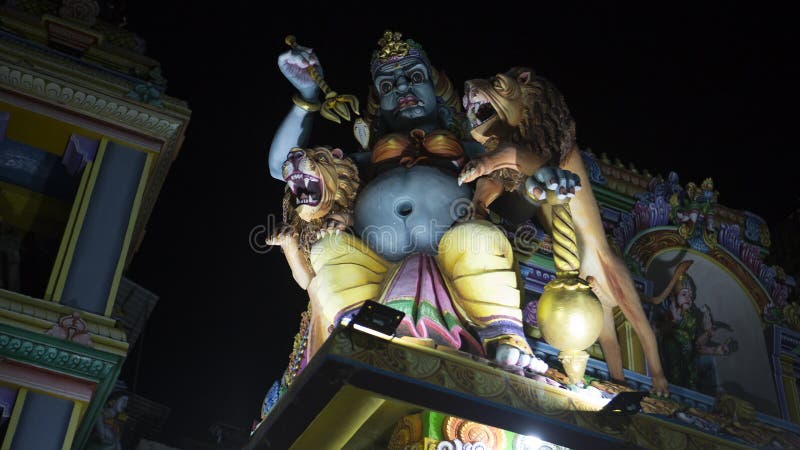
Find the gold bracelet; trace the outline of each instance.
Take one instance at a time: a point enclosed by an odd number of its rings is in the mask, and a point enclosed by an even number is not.
[[[303,100],[298,94],[294,94],[292,98],[293,103],[302,109],[309,112],[315,112],[319,111],[321,107],[321,103],[313,103]]]

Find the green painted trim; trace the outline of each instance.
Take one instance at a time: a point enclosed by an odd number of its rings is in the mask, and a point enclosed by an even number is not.
[[[43,334],[37,333],[0,323],[0,356],[34,366],[99,383],[103,382],[118,371],[124,360],[123,356],[94,349],[90,347]]]
[[[74,229],[67,248],[64,262],[56,284],[52,300],[59,303],[65,286],[76,247],[94,189],[102,164],[108,142],[108,139],[104,137],[101,140],[95,160],[94,164],[92,165],[87,187],[83,197],[80,202],[80,205]]]
[[[538,253],[534,253],[529,257],[525,259],[521,259],[520,262],[528,265],[532,265],[543,269],[548,270],[555,272],[555,267],[554,262],[552,256],[546,256],[542,254]]]
[[[81,177],[68,220],[60,243],[59,248],[45,293],[44,300],[52,300],[55,287],[59,276],[62,272],[68,246],[76,227],[77,217],[81,202],[83,198],[90,176],[92,170],[93,162],[89,161],[86,166]]]
[[[72,448],[80,449],[85,445],[97,418],[114,386],[122,368],[124,357],[94,349],[83,345],[42,334],[16,328],[0,323],[0,357],[6,357],[30,365],[47,369],[63,374],[81,378],[96,383],[96,388],[76,435]],[[72,416],[76,414],[75,408]]]
[[[95,425],[97,418],[105,405],[107,400],[115,385],[121,371],[122,364],[118,364],[113,367],[111,374],[97,384],[95,392],[84,416],[75,438],[72,449],[82,449],[88,440]]]
[[[444,438],[443,429],[442,429],[444,420],[446,416],[443,414],[435,411],[427,410],[422,413],[422,430],[423,438],[428,437],[441,442]]]
[[[9,420],[9,424],[7,428],[6,435],[2,444],[1,450],[9,450],[11,446],[17,428],[28,390],[25,388],[19,388],[13,409]]]
[[[637,200],[631,197],[593,184],[592,187],[595,193],[597,201],[600,205],[608,206],[626,212],[631,212]]]
[[[112,279],[112,284],[109,290],[109,295],[107,299],[104,315],[110,317],[115,301],[121,277],[128,258],[128,252],[137,220],[139,211],[149,178],[150,172],[156,154],[148,152],[131,209],[127,228],[114,275]]]

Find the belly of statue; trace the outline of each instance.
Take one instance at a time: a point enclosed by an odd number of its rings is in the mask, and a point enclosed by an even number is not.
[[[364,187],[357,197],[355,207],[355,232],[376,252],[390,261],[398,261],[409,254],[416,252],[435,254],[440,239],[469,204],[472,194],[471,188],[465,185],[458,186],[455,176],[431,166],[415,166],[411,168],[399,167],[381,174]]]

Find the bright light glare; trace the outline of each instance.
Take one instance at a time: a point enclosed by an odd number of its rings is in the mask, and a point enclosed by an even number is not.
[[[531,450],[537,450],[545,443],[539,437],[533,436],[525,436],[523,442],[523,448]]]
[[[388,335],[385,334],[372,329],[365,326],[359,325],[361,324],[353,323],[353,328],[359,331],[387,340],[392,340],[394,336]]]

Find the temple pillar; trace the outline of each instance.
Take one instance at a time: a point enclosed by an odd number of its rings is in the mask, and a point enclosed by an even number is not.
[[[10,447],[10,450],[62,450],[66,441],[71,440],[75,430],[70,427],[73,415],[74,403],[70,401],[30,391],[25,397]]]
[[[134,205],[147,159],[146,153],[108,141],[97,157],[99,165],[90,197],[75,245],[74,251],[60,296],[62,304],[98,314],[107,314],[110,299],[113,295],[113,288],[119,280],[120,273],[118,266],[126,255],[127,237],[133,224],[130,218],[138,213]]]

